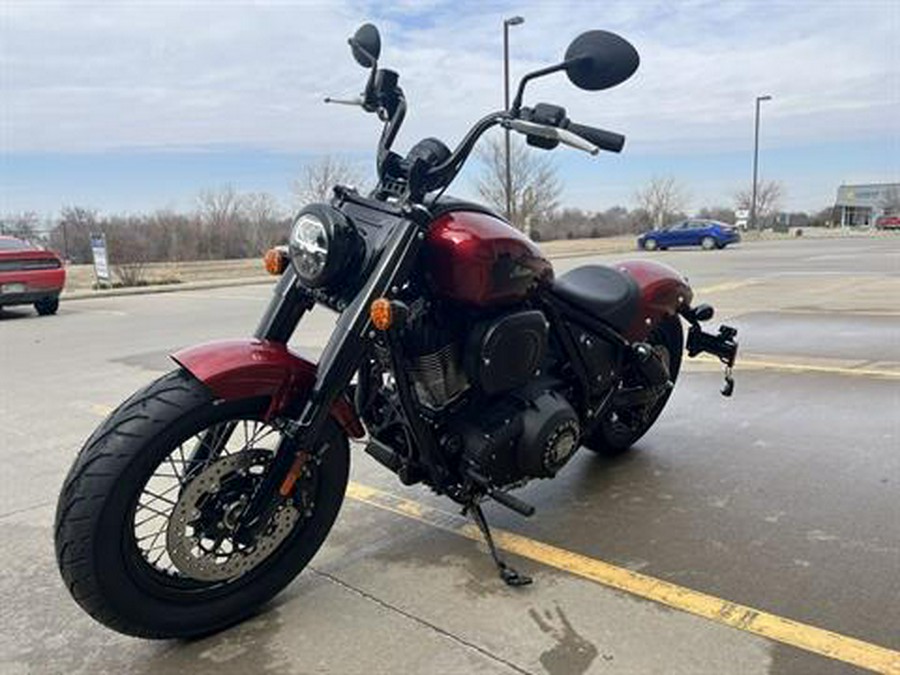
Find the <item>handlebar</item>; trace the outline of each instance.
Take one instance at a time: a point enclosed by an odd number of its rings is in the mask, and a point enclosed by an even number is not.
[[[526,135],[535,135],[555,140],[593,155],[597,154],[601,149],[613,152],[621,152],[626,138],[622,135],[600,129],[573,123],[563,116],[559,119],[558,126],[512,117],[508,111],[499,111],[485,116],[474,125],[446,160],[437,166],[430,167],[423,179],[421,187],[423,192],[444,188],[452,181],[469,155],[480,136],[492,127],[499,124]]]
[[[611,152],[618,153],[623,149],[626,137],[620,134],[589,126],[578,124],[568,121],[563,128],[584,139],[598,148],[604,150]]]
[[[360,106],[368,112],[376,112],[385,124],[379,143],[377,165],[380,180],[397,178],[408,184],[411,192],[421,198],[429,192],[446,188],[453,180],[470,154],[477,140],[489,129],[498,124],[528,136],[548,139],[551,143],[544,147],[551,148],[558,142],[594,155],[603,150],[619,153],[624,146],[625,136],[604,130],[572,122],[566,117],[564,108],[547,104],[539,104],[533,109],[523,108],[514,112],[502,111],[491,113],[477,122],[449,155],[436,165],[418,160],[407,162],[390,150],[405,116],[406,101],[396,72],[382,69],[374,69],[364,92],[359,98],[345,99],[326,98],[326,102]]]

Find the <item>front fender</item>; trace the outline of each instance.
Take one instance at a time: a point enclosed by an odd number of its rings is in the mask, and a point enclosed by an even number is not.
[[[256,339],[237,339],[212,342],[179,350],[171,355],[172,359],[208,387],[216,397],[227,400],[261,397],[269,398],[270,404],[265,416],[266,421],[284,412],[292,402],[306,398],[316,379],[316,365],[293,352],[281,343]],[[351,438],[361,438],[364,434],[363,427],[353,407],[345,397],[340,396],[333,405],[330,413]]]
[[[685,278],[670,266],[650,260],[633,260],[617,263],[615,267],[632,278],[637,283],[639,290],[638,309],[631,324],[624,336],[633,342],[645,340],[653,329],[664,319],[669,316],[676,316],[682,309],[690,307],[693,297],[693,291]]]

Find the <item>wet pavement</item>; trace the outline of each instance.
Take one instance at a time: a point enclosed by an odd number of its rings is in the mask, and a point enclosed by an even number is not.
[[[508,589],[498,580],[482,547],[465,538],[349,498],[332,534],[310,568],[258,616],[229,631],[196,642],[146,642],[116,635],[91,621],[71,602],[56,573],[50,533],[56,494],[76,450],[110,407],[169,367],[165,353],[182,345],[251,332],[270,292],[265,286],[66,302],[56,317],[39,319],[26,309],[9,310],[0,319],[0,537],[0,673],[551,673],[856,673],[851,665],[597,584],[577,575],[517,557],[512,561],[536,580],[526,589]],[[612,462],[581,451],[556,480],[532,483],[518,494],[539,509],[529,520],[492,505],[488,515],[497,528],[680,586],[898,651],[900,642],[900,379],[872,372],[900,373],[900,237],[894,239],[764,242],[711,253],[691,251],[642,254],[674,265],[690,276],[700,299],[714,303],[741,331],[743,353],[771,366],[740,370],[734,399],[719,397],[720,373],[708,364],[688,364],[664,415],[632,453]],[[448,511],[451,505],[420,488],[404,488],[356,447],[352,480]],[[319,310],[298,332],[296,346],[315,353],[327,338],[334,317]],[[555,260],[558,272],[594,259]]]

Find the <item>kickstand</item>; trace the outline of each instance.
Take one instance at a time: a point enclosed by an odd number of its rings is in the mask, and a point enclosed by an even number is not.
[[[532,578],[518,572],[503,561],[498,554],[495,544],[481,506],[477,502],[473,502],[466,507],[465,512],[471,512],[475,521],[483,535],[488,547],[493,560],[497,566],[500,577],[509,586],[515,587],[524,586],[532,583]]]

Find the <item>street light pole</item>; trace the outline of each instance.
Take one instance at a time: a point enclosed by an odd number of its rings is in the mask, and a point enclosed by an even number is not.
[[[756,216],[757,202],[758,164],[759,130],[760,108],[760,102],[771,100],[771,95],[765,95],[756,97],[755,104],[755,127],[754,148],[752,193],[750,209],[750,229],[756,229],[757,225]]]
[[[504,109],[509,111],[510,103],[509,64],[509,27],[524,23],[524,18],[520,16],[514,16],[504,20],[503,25],[504,71]],[[506,216],[511,223],[512,219],[512,188],[510,150],[510,131],[507,127],[505,130],[505,182]]]

